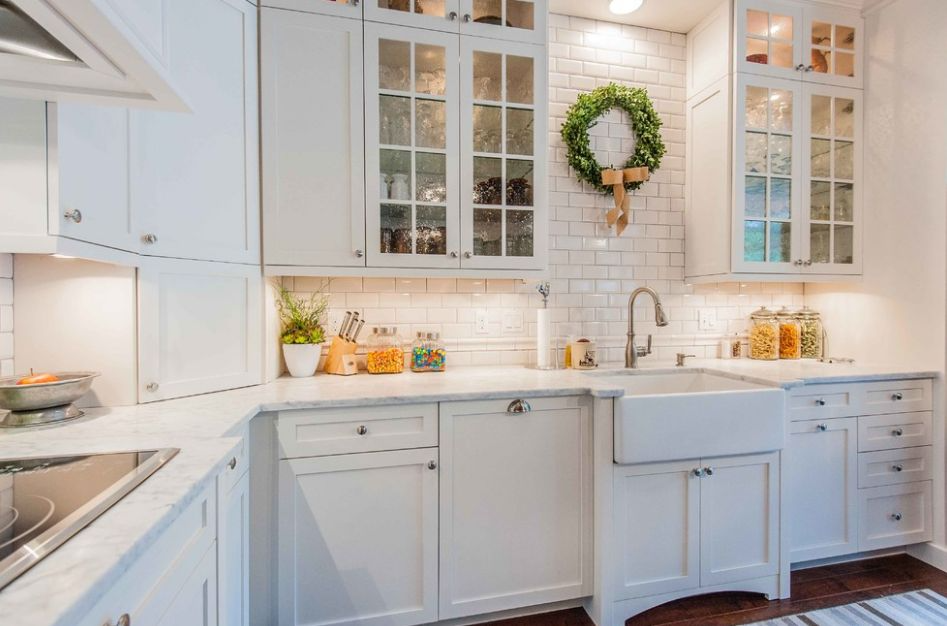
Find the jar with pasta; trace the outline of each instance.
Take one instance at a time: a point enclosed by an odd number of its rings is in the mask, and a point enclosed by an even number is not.
[[[404,368],[404,355],[400,339],[397,333],[397,327],[375,327],[367,343],[367,369],[370,374],[390,374],[401,373]]]
[[[777,321],[779,325],[780,335],[780,343],[779,358],[787,360],[797,360],[801,358],[801,330],[797,314],[784,306],[777,314]]]
[[[776,319],[776,314],[765,307],[760,308],[752,313],[749,332],[749,355],[751,359],[762,360],[778,360],[780,349],[780,335],[779,326]]]
[[[798,316],[801,330],[801,357],[805,359],[817,359],[823,357],[823,327],[820,314],[808,307],[803,307],[799,312]]]

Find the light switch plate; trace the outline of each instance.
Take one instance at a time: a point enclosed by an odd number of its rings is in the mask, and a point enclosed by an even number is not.
[[[711,331],[717,329],[717,321],[716,310],[712,308],[703,308],[698,310],[698,329],[702,331]]]

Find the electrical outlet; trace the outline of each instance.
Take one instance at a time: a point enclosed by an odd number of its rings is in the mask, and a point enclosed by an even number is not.
[[[703,309],[698,309],[698,329],[702,331],[711,331],[717,329],[717,321],[716,310],[711,308],[705,308]]]
[[[488,314],[486,309],[477,309],[475,313],[475,321],[474,330],[475,334],[489,334],[488,325]]]

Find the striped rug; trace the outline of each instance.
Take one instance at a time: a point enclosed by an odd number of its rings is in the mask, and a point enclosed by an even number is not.
[[[748,626],[942,626],[947,625],[947,598],[926,589],[917,591],[824,609],[766,621],[756,622]]]

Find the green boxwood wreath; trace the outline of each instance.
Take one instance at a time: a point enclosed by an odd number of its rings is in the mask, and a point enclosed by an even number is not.
[[[624,164],[611,166],[625,168],[647,166],[651,172],[659,167],[666,150],[660,134],[661,121],[645,89],[628,87],[613,83],[580,95],[569,109],[561,129],[561,135],[567,147],[567,160],[580,181],[586,182],[605,194],[613,194],[613,186],[602,184],[601,173],[603,166],[598,163],[590,145],[589,129],[596,124],[599,118],[616,107],[625,111],[629,116],[636,141],[635,151]],[[635,190],[641,186],[641,182],[624,183],[626,190]]]

